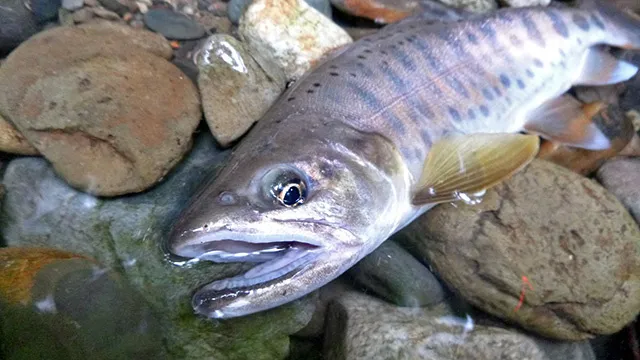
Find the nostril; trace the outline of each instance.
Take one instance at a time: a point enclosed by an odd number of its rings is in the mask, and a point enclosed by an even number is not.
[[[221,193],[220,194],[218,198],[219,203],[223,205],[232,205],[236,203],[236,201],[235,196],[231,193],[226,191]]]

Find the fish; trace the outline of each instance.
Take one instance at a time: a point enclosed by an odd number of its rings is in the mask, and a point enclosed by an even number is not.
[[[515,174],[536,156],[541,138],[575,147],[595,150],[609,148],[610,141],[589,118],[601,104],[582,104],[566,93],[575,85],[599,86],[624,82],[636,75],[638,68],[611,55],[609,48],[640,49],[640,18],[601,1],[585,0],[578,7],[560,6],[501,9],[489,14],[459,17],[447,22],[424,21],[418,14],[390,25],[337,51],[293,83],[234,148],[223,168],[204,183],[178,216],[167,238],[168,251],[177,256],[198,261],[255,263],[247,272],[208,283],[195,290],[191,300],[195,315],[225,320],[271,309],[301,298],[335,279],[395,233],[438,204],[459,201],[476,202],[486,190]]]

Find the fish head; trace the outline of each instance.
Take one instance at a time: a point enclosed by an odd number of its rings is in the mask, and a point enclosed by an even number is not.
[[[200,190],[175,223],[169,241],[170,251],[179,256],[217,262],[253,262],[258,264],[244,274],[212,282],[196,291],[192,305],[197,313],[213,318],[227,318],[246,315],[278,306],[304,296],[334,279],[371,251],[391,234],[399,218],[397,182],[405,173],[397,151],[381,136],[363,133],[349,127],[319,123],[294,132],[286,129],[257,136],[255,128],[238,146],[218,176]]]

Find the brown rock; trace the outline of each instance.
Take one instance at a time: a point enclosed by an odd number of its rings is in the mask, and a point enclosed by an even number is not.
[[[544,142],[538,155],[539,158],[550,161],[584,175],[589,175],[598,169],[606,160],[615,156],[621,152],[630,142],[635,133],[631,119],[625,115],[617,105],[609,105],[593,118],[594,123],[603,131],[610,140],[612,145],[609,149],[598,151],[593,151],[574,147],[566,146],[550,142]],[[594,97],[590,102],[597,101]]]
[[[168,58],[171,53],[170,47],[162,37],[146,31],[139,31],[113,24],[88,24],[73,28],[55,28],[34,36],[13,52],[0,70],[0,87],[10,90],[0,93],[0,106],[8,118],[39,152],[52,162],[58,174],[74,187],[103,196],[112,196],[145,190],[157,182],[178,162],[191,146],[191,136],[201,117],[198,93],[191,81],[176,67],[161,57]]]
[[[17,131],[13,125],[7,121],[0,114],[0,151],[16,154],[25,155],[36,155],[40,153],[24,138],[21,133]]]
[[[610,193],[593,181],[546,161],[534,160],[527,168],[488,192],[483,202],[475,206],[443,204],[433,209],[409,226],[406,231],[413,247],[433,266],[442,279],[470,303],[496,316],[548,337],[572,340],[591,338],[596,334],[610,334],[619,330],[636,317],[640,309],[640,229],[623,205]],[[523,288],[525,293],[523,305],[518,305]],[[524,283],[523,275],[527,278],[533,288]]]
[[[214,34],[207,39],[202,48],[196,52],[196,59],[200,70],[198,76],[198,86],[201,94],[204,112],[207,122],[212,133],[221,146],[226,147],[245,133],[269,108],[285,88],[284,74],[270,59],[262,58],[258,61],[251,55],[243,44],[231,36],[224,34]],[[267,61],[271,66],[266,66]]]
[[[640,158],[630,158],[620,157],[608,161],[600,168],[597,174],[598,179],[606,189],[610,191],[627,207],[638,223],[640,223]]]
[[[378,23],[391,23],[396,22],[412,14],[419,7],[419,2],[415,0],[405,0],[401,1],[395,0],[332,0],[331,3],[339,9],[352,15],[367,18],[375,21]]]

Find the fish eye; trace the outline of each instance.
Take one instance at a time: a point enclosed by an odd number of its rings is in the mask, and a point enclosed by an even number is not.
[[[307,194],[307,186],[300,176],[292,172],[287,172],[280,175],[273,184],[270,192],[273,198],[274,198],[282,205],[286,207],[294,207],[301,204],[306,200]]]

